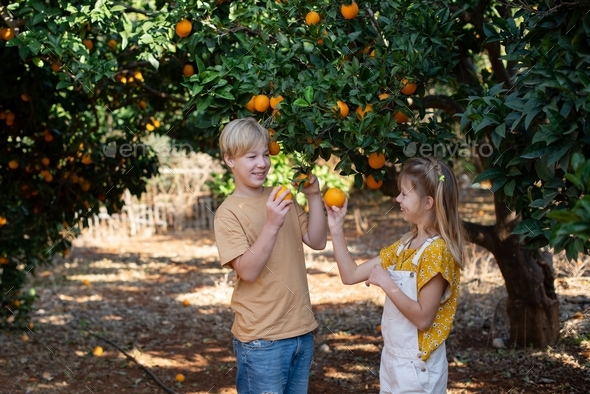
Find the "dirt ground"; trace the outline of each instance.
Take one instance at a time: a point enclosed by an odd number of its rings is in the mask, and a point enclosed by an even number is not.
[[[220,268],[212,232],[202,231],[157,236],[95,240],[79,238],[70,256],[52,266],[39,269],[30,284],[40,296],[32,320],[33,328],[17,332],[0,332],[0,393],[156,393],[165,391],[143,369],[112,345],[118,346],[176,393],[234,393],[235,361],[231,348],[232,315],[229,305],[234,280],[229,271]],[[587,259],[572,263],[556,257],[556,264],[571,265],[557,268],[556,286],[561,304],[561,339],[556,346],[543,349],[523,349],[511,347],[506,337],[507,321],[503,307],[506,294],[502,278],[490,254],[475,247],[470,247],[470,261],[463,271],[460,303],[454,327],[447,344],[449,367],[449,393],[587,393],[590,386],[590,309],[588,285],[590,269]],[[307,251],[308,275],[313,311],[319,324],[315,339],[316,351],[310,379],[310,393],[379,392],[378,372],[382,339],[379,331],[383,294],[375,287],[341,285],[330,244],[323,252]],[[352,255],[359,261],[374,255],[405,231],[398,209],[391,209],[390,199],[366,200],[361,196],[354,202],[361,215],[356,228],[352,208],[347,233]],[[491,222],[489,197],[475,195],[463,209],[463,214],[480,222]],[[495,338],[503,338],[507,346],[499,349],[492,345]],[[105,350],[101,356],[92,355],[98,345]],[[177,373],[185,376],[183,384],[174,380]]]

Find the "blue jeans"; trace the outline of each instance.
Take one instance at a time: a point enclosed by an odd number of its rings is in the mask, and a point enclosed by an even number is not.
[[[264,393],[281,394],[307,394],[310,369],[314,351],[314,336],[312,332],[298,337],[272,341],[260,339],[245,343],[233,338],[233,348],[237,363],[236,386],[238,394],[260,394]]]

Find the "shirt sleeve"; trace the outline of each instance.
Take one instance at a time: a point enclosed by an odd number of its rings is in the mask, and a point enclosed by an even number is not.
[[[451,253],[448,249],[444,241],[440,240],[430,245],[423,253],[420,260],[420,266],[418,276],[418,291],[424,286],[433,278],[440,273],[449,284],[446,289],[442,299],[441,303],[445,302],[451,294],[451,287],[458,286],[458,280],[456,272],[456,263]]]
[[[391,266],[395,266],[397,262],[397,249],[399,245],[400,241],[398,240],[393,244],[380,250],[380,257],[382,268],[386,269]]]
[[[250,246],[246,235],[238,219],[233,212],[227,209],[217,210],[214,221],[214,228],[215,238],[220,258],[220,262],[223,267],[232,268],[231,266],[225,266],[230,262],[247,251]]]

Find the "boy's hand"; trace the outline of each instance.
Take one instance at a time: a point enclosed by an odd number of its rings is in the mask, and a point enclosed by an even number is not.
[[[320,195],[320,189],[319,182],[316,176],[310,173],[309,176],[310,178],[308,186],[304,187],[301,191],[308,197],[312,195]],[[298,181],[292,182],[292,184],[295,188],[299,188],[300,184],[306,180],[302,180],[304,181]]]
[[[274,226],[277,230],[283,225],[285,218],[291,207],[293,203],[293,199],[284,199],[290,193],[292,193],[288,189],[279,194],[277,193],[281,190],[281,186],[276,186],[270,194],[266,204],[266,222]]]
[[[342,231],[344,224],[344,220],[347,210],[348,199],[346,197],[343,207],[339,208],[335,206],[330,207],[325,204],[328,220],[328,226],[330,230],[330,234],[338,231]]]

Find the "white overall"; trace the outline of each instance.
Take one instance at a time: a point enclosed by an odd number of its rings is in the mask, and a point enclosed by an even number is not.
[[[448,365],[446,357],[446,351],[444,343],[432,353],[426,362],[421,359],[422,355],[418,346],[418,330],[397,308],[386,295],[382,320],[382,332],[384,339],[384,346],[381,357],[380,376],[380,394],[391,393],[395,394],[408,393],[424,393],[435,394],[446,393],[446,388],[448,376]],[[417,301],[417,288],[416,273],[409,271],[396,271],[392,265],[388,270],[391,277],[403,292],[412,300]],[[418,250],[411,261],[416,266],[419,262],[420,256],[429,244],[439,237],[435,236],[427,240]],[[406,245],[400,245],[396,253],[398,257]]]

